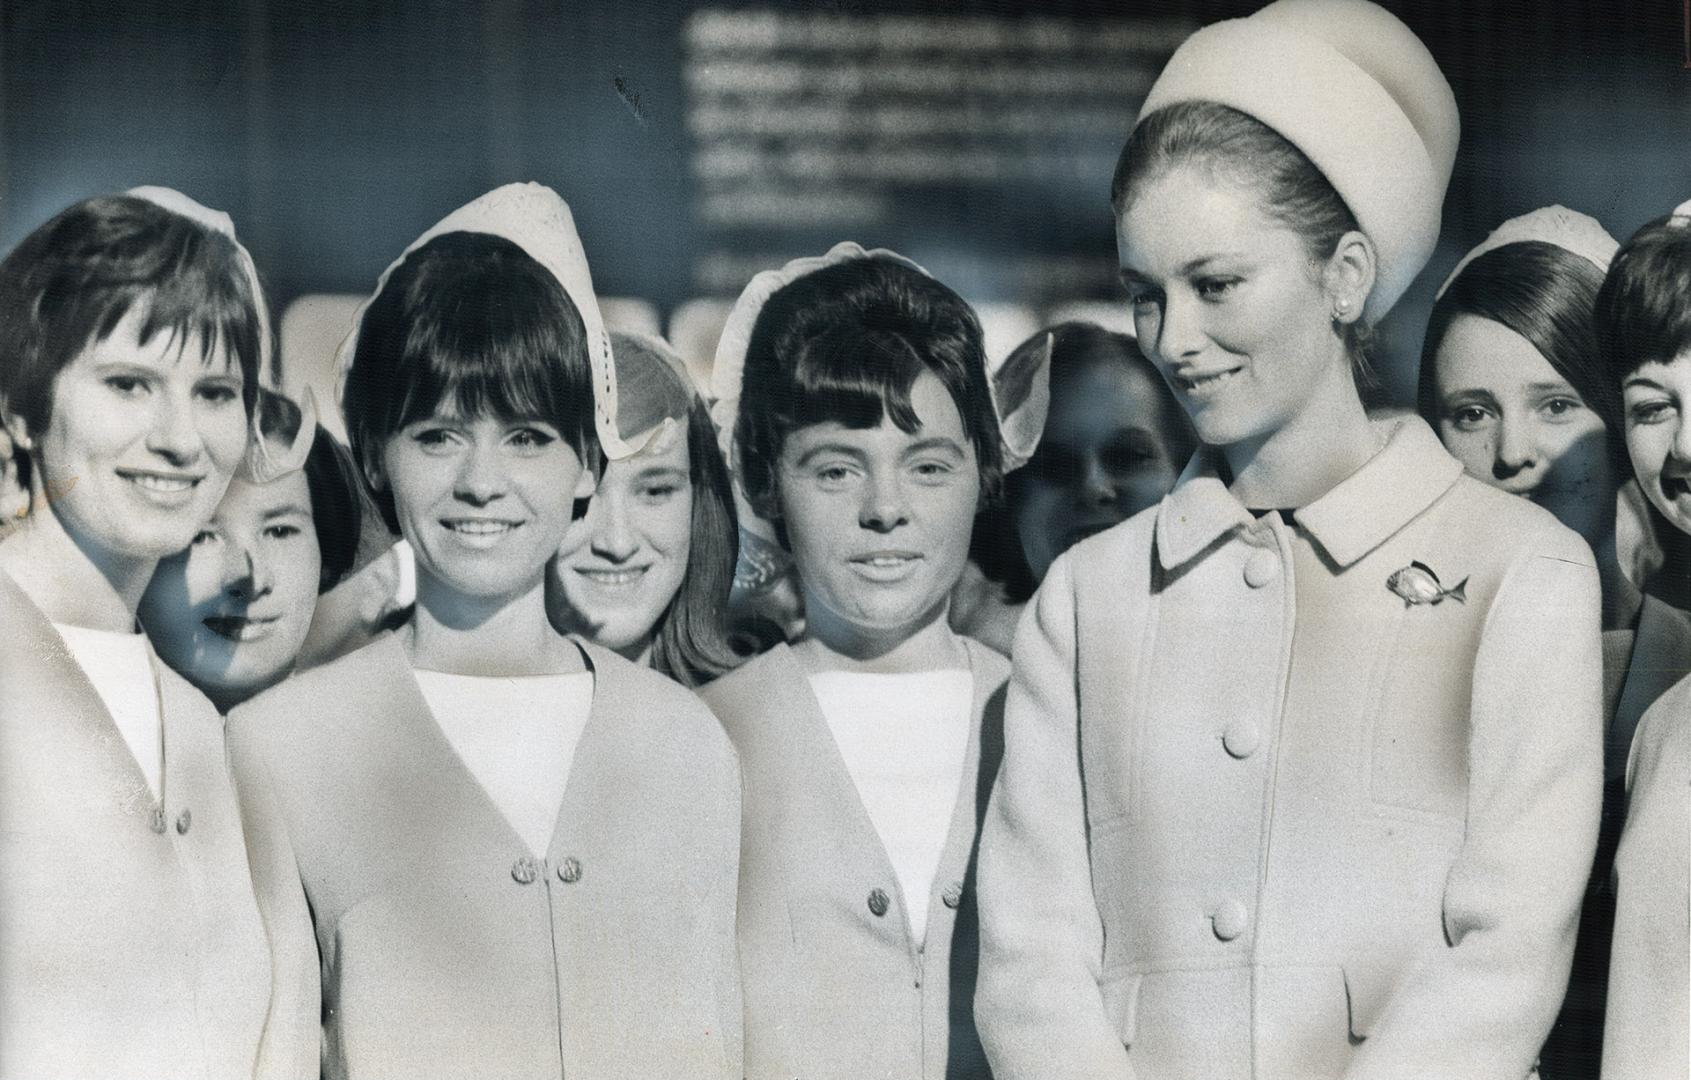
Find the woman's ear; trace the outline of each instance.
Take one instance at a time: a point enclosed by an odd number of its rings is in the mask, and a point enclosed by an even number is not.
[[[10,457],[10,450],[26,454],[34,449],[34,438],[28,423],[21,414],[11,409],[10,404],[6,399],[0,397],[0,444],[7,452],[4,456]]]
[[[1360,231],[1352,230],[1341,237],[1323,269],[1322,284],[1331,306],[1331,317],[1335,323],[1350,324],[1360,319],[1376,278],[1377,255],[1372,241]]]
[[[382,450],[378,448],[372,449],[367,448],[361,456],[360,464],[366,481],[372,491],[385,491],[387,486],[385,464]]]

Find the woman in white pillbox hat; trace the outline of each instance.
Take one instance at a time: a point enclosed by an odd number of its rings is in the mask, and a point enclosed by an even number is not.
[[[1353,376],[1364,327],[1391,308],[1433,250],[1458,130],[1453,99],[1431,55],[1395,17],[1363,0],[1281,0],[1252,16],[1202,29],[1177,51],[1148,97],[1112,185],[1119,253],[1142,347],[1170,383],[1204,444],[1162,504],[1072,548],[1052,566],[1015,639],[1003,764],[980,849],[982,961],[975,1011],[996,1077],[1519,1078],[1529,1075],[1564,989],[1579,903],[1595,840],[1601,781],[1597,575],[1589,548],[1545,510],[1470,479],[1420,418],[1368,419]]]

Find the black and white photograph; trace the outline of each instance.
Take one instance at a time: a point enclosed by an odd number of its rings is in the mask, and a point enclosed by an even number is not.
[[[417,0],[0,0],[0,1080],[1691,1080],[1691,0]]]

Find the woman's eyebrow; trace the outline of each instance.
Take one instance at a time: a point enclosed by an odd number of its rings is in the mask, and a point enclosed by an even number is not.
[[[865,455],[860,449],[849,444],[829,442],[816,445],[805,451],[798,459],[797,464],[803,465],[824,454],[838,454],[848,456],[860,461],[865,460]]]
[[[943,450],[961,457],[964,452],[960,443],[956,440],[946,436],[932,436],[918,440],[906,449],[905,454],[907,455],[934,450]]]
[[[262,519],[266,521],[277,518],[291,516],[310,516],[310,510],[300,504],[291,502],[269,509],[262,515]]]

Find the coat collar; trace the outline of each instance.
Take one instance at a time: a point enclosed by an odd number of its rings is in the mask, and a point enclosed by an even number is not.
[[[1314,502],[1297,510],[1296,519],[1337,566],[1344,568],[1361,559],[1419,515],[1457,482],[1463,467],[1446,452],[1428,425],[1418,417],[1406,416],[1374,421],[1375,434],[1383,440],[1383,447],[1359,469]],[[1205,447],[1194,456],[1156,514],[1156,540],[1159,562],[1167,570],[1187,563],[1231,531],[1253,524],[1253,516],[1229,491],[1217,472],[1217,450]]]

